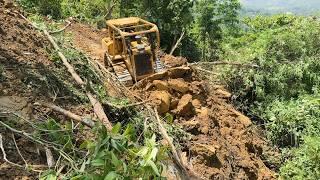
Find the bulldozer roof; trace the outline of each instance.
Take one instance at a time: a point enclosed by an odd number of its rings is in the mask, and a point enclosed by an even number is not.
[[[141,19],[137,17],[129,17],[127,18],[122,18],[109,20],[108,19],[107,24],[111,24],[117,27],[119,27],[131,25],[139,24],[142,19]]]
[[[122,36],[131,36],[144,34],[151,33],[157,33],[157,36],[158,42],[160,41],[158,28],[157,27],[156,25],[152,23],[142,19],[138,17],[128,17],[126,18],[122,18],[109,20],[106,22],[108,27],[114,30],[120,34]]]

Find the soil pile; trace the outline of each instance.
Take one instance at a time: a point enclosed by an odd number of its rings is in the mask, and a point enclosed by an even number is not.
[[[49,43],[44,36],[24,19],[20,16],[23,14],[16,5],[9,0],[0,0],[0,65],[0,121],[6,123],[19,130],[32,134],[36,130],[31,126],[37,123],[45,123],[50,116],[54,118],[59,116],[48,109],[33,106],[34,102],[41,101],[50,102],[55,101],[55,104],[60,105],[69,109],[75,107],[75,95],[67,87],[66,83],[70,83],[69,76],[63,68],[57,68],[55,64],[50,61],[47,50],[51,49]],[[26,138],[15,133],[13,139],[12,132],[0,125],[0,135],[2,136],[3,144],[7,159],[12,162],[21,165],[21,168],[6,162],[3,158],[3,153],[0,151],[0,179],[38,179],[39,173],[24,168],[25,163],[17,150],[14,140],[15,139],[21,154],[32,169],[39,170],[43,170],[47,169],[46,154],[44,147],[40,146]],[[63,116],[56,119],[64,119]]]
[[[133,88],[139,95],[145,99],[149,99],[153,105],[157,107],[159,113],[164,116],[168,113],[174,116],[174,123],[180,125],[185,130],[193,135],[189,142],[180,142],[184,144],[184,153],[188,161],[193,167],[195,171],[207,179],[271,179],[275,178],[274,172],[265,165],[262,159],[262,155],[270,150],[266,141],[261,136],[256,129],[249,118],[236,110],[232,106],[228,104],[228,100],[232,95],[220,86],[209,87],[206,82],[200,79],[195,71],[189,67],[185,66],[168,69],[169,70],[156,74],[145,79],[137,83]]]
[[[41,93],[44,100],[48,94],[42,91],[48,92],[48,89],[44,82],[44,74],[49,75],[47,70],[52,63],[48,60],[48,56],[45,49],[48,45],[47,41],[43,38],[39,32],[33,29],[31,25],[26,22],[19,14],[21,13],[17,7],[10,1],[0,1],[0,53],[0,117],[1,121],[12,121],[16,128],[23,129],[28,132],[24,127],[25,122],[20,123],[19,118],[4,113],[9,112],[15,112],[24,117],[28,117],[34,113],[31,107],[31,101]],[[21,154],[30,165],[36,165],[38,169],[44,168],[46,164],[44,151],[35,144],[15,134],[16,143],[20,150]],[[5,162],[1,151],[0,166],[0,175],[1,179],[34,179],[39,174],[34,172],[25,170],[24,167],[19,168],[10,164]],[[22,165],[24,165],[24,162],[18,153],[13,139],[13,135],[10,131],[6,130],[1,125],[0,130],[3,141],[3,145],[6,152],[7,159],[12,162]]]

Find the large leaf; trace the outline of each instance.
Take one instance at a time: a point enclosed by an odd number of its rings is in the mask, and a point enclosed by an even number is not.
[[[110,172],[105,176],[104,180],[113,180],[118,178],[119,176],[116,172],[112,171]]]
[[[91,161],[91,165],[94,166],[104,166],[105,165],[105,161],[102,159],[95,159]]]
[[[154,172],[157,176],[161,176],[160,175],[159,171],[157,167],[153,161],[150,160],[146,162],[146,165],[151,167]]]

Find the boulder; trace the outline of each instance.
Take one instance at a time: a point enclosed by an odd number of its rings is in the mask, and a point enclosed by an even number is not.
[[[165,81],[158,80],[154,80],[153,83],[153,85],[158,89],[156,90],[163,91],[168,91],[169,89],[168,83]]]
[[[173,111],[179,115],[184,116],[188,116],[195,115],[195,109],[193,105],[192,104],[192,95],[188,94],[185,95],[181,97],[183,98],[180,99],[176,110]]]
[[[157,111],[161,114],[163,114],[169,111],[170,107],[170,105],[171,97],[169,93],[165,91],[154,91],[150,94],[149,98],[156,106],[157,107]]]
[[[189,90],[188,84],[182,79],[172,79],[168,80],[169,87],[174,90],[180,92],[184,94],[185,93]]]

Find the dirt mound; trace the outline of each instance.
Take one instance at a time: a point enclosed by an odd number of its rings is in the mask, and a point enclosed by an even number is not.
[[[50,110],[33,108],[32,104],[37,101],[49,101],[57,99],[61,97],[72,97],[72,92],[66,89],[64,84],[66,79],[62,79],[64,72],[63,68],[58,72],[56,66],[50,61],[49,56],[46,50],[50,49],[49,43],[41,33],[33,28],[27,21],[20,16],[24,12],[20,12],[19,8],[12,3],[14,1],[6,1],[0,0],[0,61],[0,121],[9,124],[13,127],[28,133],[34,133],[34,128],[33,130],[28,122],[36,120],[33,124],[43,122],[52,115]],[[25,163],[18,152],[13,139],[12,132],[0,125],[0,134],[2,137],[4,149],[8,160],[17,164],[21,165],[21,168],[6,162],[1,151],[0,166],[0,179],[38,179],[38,173],[28,170],[23,167]],[[38,170],[46,169],[46,156],[44,148],[18,134],[14,134],[17,145],[22,155],[31,167]],[[55,101],[58,105],[60,100]]]
[[[262,156],[265,151],[269,151],[268,144],[261,136],[252,124],[251,120],[236,110],[230,105],[227,102],[231,95],[220,86],[210,87],[206,85],[207,83],[198,78],[197,73],[192,69],[188,67],[176,67],[164,72],[156,74],[137,83],[133,88],[142,97],[150,100],[153,105],[157,107],[159,112],[164,115],[168,113],[174,116],[174,123],[180,125],[185,130],[193,135],[189,142],[184,142],[184,151],[186,156],[196,172],[200,174],[207,179],[271,179],[275,178],[274,172],[267,167],[262,160]]]

